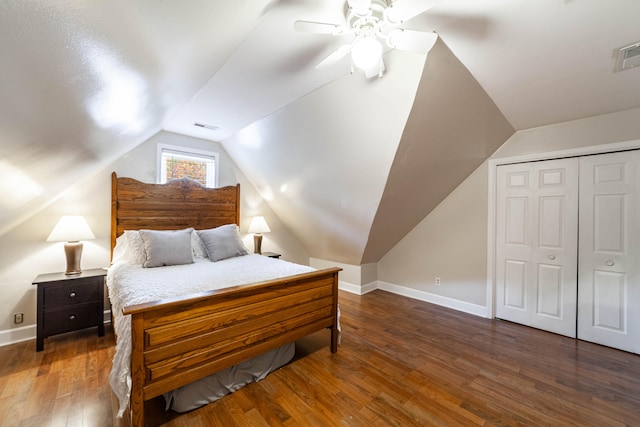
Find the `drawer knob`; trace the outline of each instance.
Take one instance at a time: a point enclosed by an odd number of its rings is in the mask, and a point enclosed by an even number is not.
[[[75,315],[71,315],[69,318],[69,320],[74,320],[75,319]]]
[[[606,260],[606,265],[611,267],[612,265],[613,267],[614,263],[612,260],[608,260],[607,262]]]
[[[76,293],[75,292],[71,292],[69,295],[70,298],[74,298],[76,297]]]

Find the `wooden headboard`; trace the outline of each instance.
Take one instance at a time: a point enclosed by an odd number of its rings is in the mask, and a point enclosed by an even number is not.
[[[150,229],[161,230],[171,230],[192,227],[196,229],[206,229],[233,223],[240,225],[240,184],[219,188],[208,188],[191,179],[183,179],[173,180],[166,184],[147,184],[131,178],[119,178],[114,171],[112,177],[111,230],[111,252],[115,246],[116,238],[126,230]]]

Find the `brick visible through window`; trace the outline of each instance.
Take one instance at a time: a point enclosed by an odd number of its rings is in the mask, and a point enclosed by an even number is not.
[[[165,183],[173,179],[178,179],[187,177],[196,181],[207,187],[216,187],[217,153],[211,152],[206,152],[179,147],[167,146],[159,144],[158,148],[159,160],[159,170],[158,183]]]

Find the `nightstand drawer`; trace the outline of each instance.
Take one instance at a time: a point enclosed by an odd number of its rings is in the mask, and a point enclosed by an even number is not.
[[[99,306],[98,302],[89,303],[77,305],[68,308],[48,311],[43,312],[43,323],[45,336],[72,331],[98,325],[98,321],[103,319],[99,312]]]
[[[53,308],[57,308],[79,304],[98,301],[100,292],[99,291],[100,284],[93,279],[87,280],[76,280],[71,283],[66,283],[62,285],[48,287],[44,289],[44,309]]]

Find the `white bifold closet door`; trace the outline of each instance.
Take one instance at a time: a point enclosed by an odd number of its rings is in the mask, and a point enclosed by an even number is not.
[[[579,233],[578,338],[640,354],[640,151],[632,151],[584,157],[580,161],[580,224]]]
[[[496,317],[640,354],[640,150],[626,152],[499,166],[497,175],[496,256]]]
[[[578,167],[577,158],[507,165],[498,167],[497,179],[498,185],[496,268],[496,317],[572,337],[576,337],[576,317],[577,297],[576,293],[577,263],[578,199],[577,187]]]

